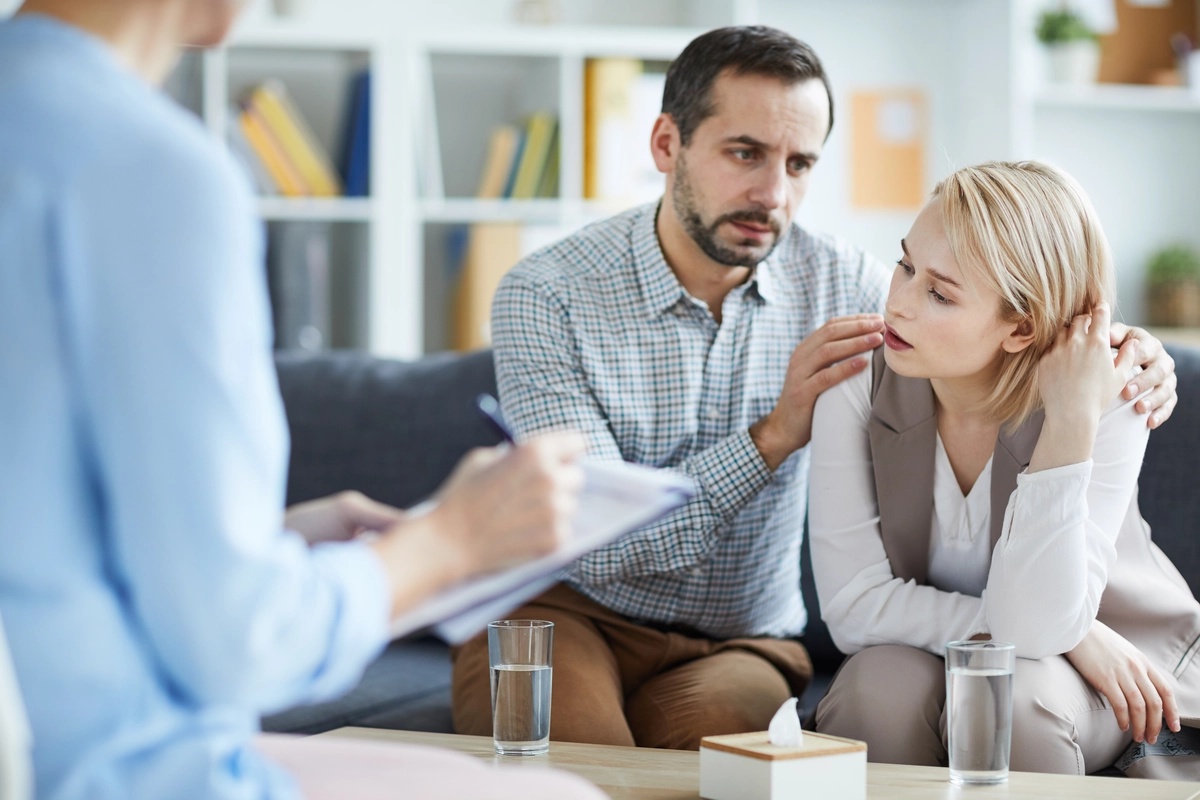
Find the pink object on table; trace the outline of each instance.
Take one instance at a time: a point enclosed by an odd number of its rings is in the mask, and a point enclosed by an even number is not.
[[[516,796],[526,800],[600,800],[608,796],[583,778],[564,771],[547,767],[500,768],[470,756],[434,747],[322,737],[318,738],[275,734],[263,734],[255,738],[255,748],[290,772],[308,800],[393,800],[398,797],[421,799],[469,797],[473,800],[507,800]]]

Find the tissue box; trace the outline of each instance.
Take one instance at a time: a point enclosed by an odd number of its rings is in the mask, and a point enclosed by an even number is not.
[[[866,746],[864,742],[805,731],[800,747],[783,747],[770,744],[767,732],[759,732],[706,737],[700,741],[700,796],[709,800],[777,800],[803,798],[837,798],[841,800],[866,800]]]

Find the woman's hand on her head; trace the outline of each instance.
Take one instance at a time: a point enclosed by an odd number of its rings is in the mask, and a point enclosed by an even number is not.
[[[1109,342],[1109,307],[1102,303],[1090,314],[1079,315],[1060,333],[1055,343],[1039,362],[1038,373],[1039,389],[1045,410],[1045,421],[1028,468],[1029,473],[1090,461],[1101,415],[1111,406],[1132,375],[1135,366],[1136,350],[1132,347],[1122,351],[1113,359]]]
[[[1122,397],[1130,401],[1148,388],[1154,387],[1134,405],[1138,413],[1148,413],[1147,425],[1152,429],[1159,427],[1171,416],[1178,400],[1176,391],[1177,383],[1174,360],[1166,351],[1160,340],[1142,328],[1125,326],[1119,323],[1112,323],[1110,331],[1110,343],[1124,351],[1129,348],[1136,348],[1136,361],[1143,369],[1123,390]]]
[[[1180,720],[1176,698],[1169,678],[1153,666],[1141,651],[1119,634],[1096,619],[1083,641],[1064,655],[1084,679],[1110,702],[1120,729],[1131,731],[1134,741],[1155,743],[1164,723],[1172,732],[1180,731]]]
[[[1110,343],[1110,311],[1107,303],[1101,303],[1091,313],[1077,316],[1060,333],[1052,348],[1040,360],[1038,372],[1039,388],[1048,418],[1061,419],[1082,417],[1097,424],[1100,417],[1113,403],[1132,376],[1137,352],[1131,348],[1113,358]]]

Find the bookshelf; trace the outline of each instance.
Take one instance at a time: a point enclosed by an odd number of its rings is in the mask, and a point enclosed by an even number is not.
[[[330,285],[337,322],[328,345],[367,349],[379,355],[408,358],[449,348],[452,300],[465,225],[507,223],[520,226],[522,254],[621,207],[583,198],[584,66],[588,58],[633,56],[660,70],[700,29],[754,20],[756,0],[585,0],[560,4],[560,25],[515,25],[510,5],[486,0],[454,0],[399,14],[367,1],[353,0],[338,4],[313,0],[301,18],[277,19],[262,7],[251,7],[225,46],[213,51],[187,54],[170,80],[167,90],[223,139],[231,107],[246,89],[268,78],[281,81],[323,145],[336,154],[346,111],[349,78],[368,66],[372,76],[370,197],[259,197],[258,209],[272,239],[314,225],[328,229]],[[475,198],[490,129],[501,122],[522,125],[527,115],[540,111],[552,114],[557,124],[559,174],[554,195],[517,200]]]
[[[450,330],[465,227],[508,223],[521,225],[520,253],[527,253],[586,224],[658,195],[662,181],[656,174],[651,194],[605,201],[585,198],[585,70],[589,59],[638,59],[647,74],[664,74],[668,64],[701,29],[664,26],[652,29],[599,25],[536,29],[507,27],[451,34],[434,32],[413,40],[411,73],[418,77],[416,106],[431,109],[435,123],[418,130],[426,139],[417,150],[441,154],[426,165],[427,173],[416,176],[417,201],[408,234],[418,244],[424,313],[422,340],[426,353],[451,348]],[[552,198],[523,199],[475,198],[491,130],[501,124],[520,126],[526,115],[545,109],[558,117],[558,193]],[[649,162],[649,123],[630,146],[641,149]]]
[[[385,222],[388,217],[388,179],[378,170],[382,154],[370,153],[369,196],[294,197],[260,193],[257,210],[266,227],[268,240],[267,269],[276,321],[277,346],[289,348],[358,348],[399,354],[409,349],[388,327],[389,309],[376,304],[389,283],[384,265],[392,260]],[[353,78],[365,69],[375,75],[388,44],[382,37],[346,32],[321,32],[290,26],[265,24],[237,30],[225,46],[211,51],[186,53],[165,88],[182,105],[197,114],[215,137],[227,142],[231,127],[237,127],[238,102],[254,87],[270,79],[281,85],[321,149],[337,164],[344,146],[353,98]],[[385,100],[372,95],[371,119],[384,116]]]
[[[822,0],[559,0],[560,25],[514,25],[515,0],[453,0],[424,4],[391,4],[368,0],[309,0],[303,16],[275,19],[266,3],[251,4],[226,48],[185,57],[171,83],[171,93],[220,136],[229,103],[246,83],[272,76],[283,80],[326,145],[335,149],[352,70],[369,65],[373,74],[370,198],[262,198],[259,213],[276,230],[313,223],[330,225],[340,251],[332,266],[351,280],[343,346],[363,347],[383,356],[413,357],[445,348],[456,257],[455,232],[474,223],[516,223],[525,231],[524,247],[534,247],[620,209],[583,197],[583,75],[587,59],[628,56],[647,60],[660,70],[696,32],[716,25],[761,22],[789,30],[815,46],[830,70],[840,115],[800,215],[807,225],[844,236],[887,260],[912,220],[911,211],[864,211],[851,205],[847,188],[850,93],[892,85],[922,87],[931,101],[926,189],[952,167],[992,158],[1038,157],[1059,163],[1078,177],[1097,203],[1119,265],[1120,309],[1128,322],[1142,320],[1141,273],[1149,252],[1175,239],[1200,246],[1193,189],[1200,179],[1200,96],[1181,89],[1134,86],[1052,87],[1040,80],[1040,52],[1031,30],[1044,0],[852,0],[841,5]],[[558,196],[526,200],[476,199],[474,194],[491,128],[541,108],[557,113],[561,138]],[[16,0],[0,0],[0,15],[15,8]],[[896,37],[896,30],[920,31],[920,36]]]

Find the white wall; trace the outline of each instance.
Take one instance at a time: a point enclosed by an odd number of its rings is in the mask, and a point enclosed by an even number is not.
[[[1101,109],[1039,109],[1035,121],[1037,156],[1067,170],[1079,181],[1092,200],[1112,247],[1118,275],[1118,313],[1128,321],[1139,322],[1145,319],[1143,276],[1146,263],[1155,250],[1179,242],[1200,248],[1200,113]]]

